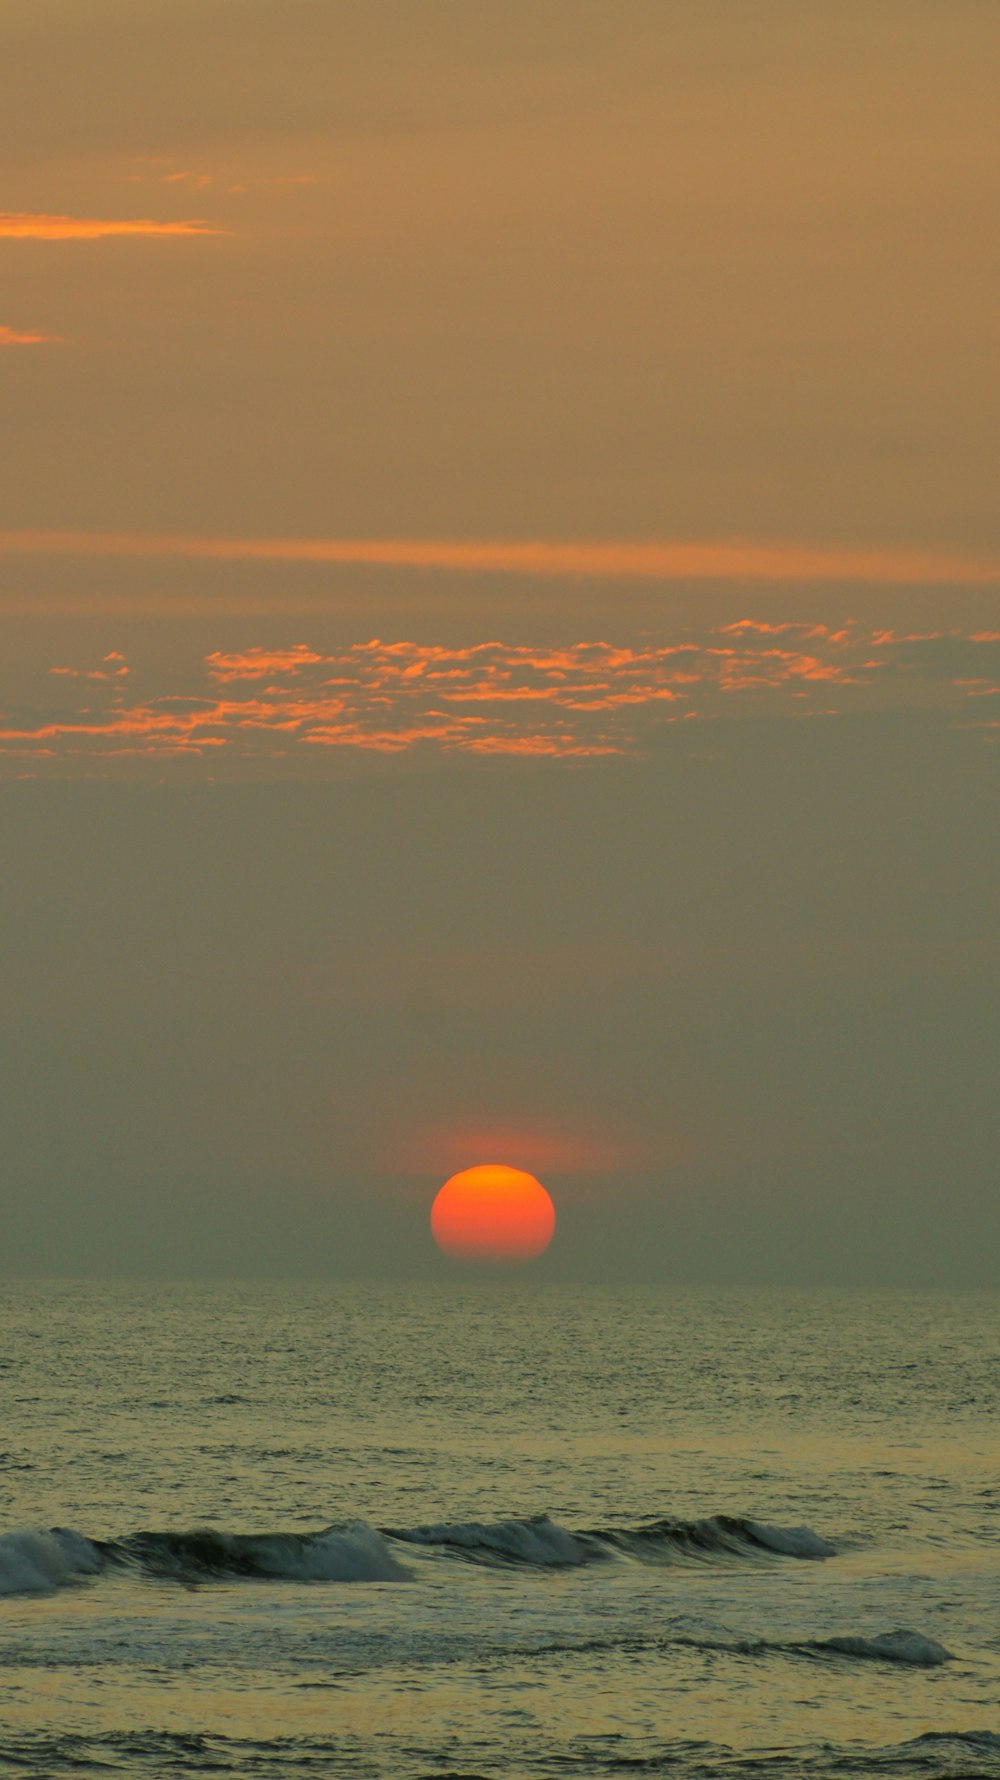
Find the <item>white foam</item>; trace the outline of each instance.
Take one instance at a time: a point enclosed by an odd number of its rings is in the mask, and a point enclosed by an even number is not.
[[[56,1531],[26,1530],[0,1535],[0,1596],[24,1593],[44,1592],[68,1585],[82,1576],[98,1573],[102,1566],[100,1554],[90,1541],[73,1531],[60,1529]]]
[[[752,1537],[760,1543],[779,1553],[805,1559],[823,1559],[836,1555],[836,1549],[808,1527],[776,1527],[748,1519],[744,1524]]]

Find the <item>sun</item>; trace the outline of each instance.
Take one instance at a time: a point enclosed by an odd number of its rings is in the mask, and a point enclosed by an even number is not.
[[[436,1243],[447,1254],[456,1259],[486,1261],[516,1261],[534,1258],[548,1247],[555,1229],[555,1209],[546,1188],[530,1173],[499,1164],[485,1164],[466,1169],[451,1176],[435,1197],[431,1211],[431,1230]]]

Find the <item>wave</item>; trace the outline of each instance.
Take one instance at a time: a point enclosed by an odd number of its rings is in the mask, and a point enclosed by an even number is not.
[[[807,1527],[784,1528],[771,1526],[748,1519],[742,1522],[730,1523],[742,1527],[743,1533],[752,1543],[781,1554],[809,1560],[822,1560],[836,1555],[837,1548]]]
[[[575,1535],[543,1515],[528,1518],[511,1518],[494,1522],[440,1523],[405,1529],[386,1529],[393,1539],[409,1544],[442,1549],[474,1561],[490,1563],[510,1563],[542,1568],[562,1568],[583,1565],[604,1554],[594,1549],[593,1537],[587,1534]]]
[[[118,1540],[92,1540],[70,1529],[16,1532],[0,1536],[0,1595],[43,1592],[70,1586],[100,1573],[128,1572],[193,1586],[204,1581],[250,1578],[309,1582],[408,1581],[410,1574],[377,1531],[360,1522],[304,1534],[249,1535],[204,1529],[187,1532],[139,1532]]]
[[[17,1531],[0,1535],[0,1596],[49,1591],[98,1573],[103,1567],[101,1554],[95,1543],[70,1530],[54,1529],[50,1531]]]
[[[120,1540],[103,1543],[98,1547],[108,1564],[153,1576],[192,1583],[209,1580],[249,1578],[300,1581],[407,1581],[411,1573],[393,1556],[380,1532],[360,1522],[325,1529],[316,1533],[238,1534],[205,1529],[186,1533],[140,1532]]]
[[[475,1562],[553,1568],[575,1567],[624,1555],[645,1562],[744,1560],[767,1555],[820,1561],[835,1555],[836,1548],[807,1527],[774,1527],[751,1519],[723,1515],[688,1521],[663,1519],[632,1527],[567,1530],[545,1515],[488,1522],[443,1523],[385,1530],[390,1538],[410,1544],[440,1548]]]
[[[923,1668],[935,1667],[954,1660],[954,1654],[936,1641],[917,1632],[899,1628],[870,1636],[852,1635],[836,1635],[822,1639],[791,1641],[776,1641],[763,1638],[748,1640],[702,1640],[684,1637],[666,1641],[704,1650],[750,1656],[800,1656],[812,1659],[843,1658],[885,1662]]]
[[[726,1744],[677,1737],[637,1754],[603,1737],[577,1737],[569,1757],[561,1746],[552,1764],[542,1767],[536,1730],[531,1745],[508,1733],[500,1747],[491,1737],[480,1744],[475,1775],[509,1771],[511,1756],[519,1757],[518,1772],[578,1771],[612,1780],[626,1772],[666,1773],[706,1780],[706,1776],[739,1775],[748,1780],[774,1780],[775,1775],[810,1776],[812,1780],[940,1780],[944,1775],[979,1780],[1000,1773],[1000,1735],[989,1730],[932,1731],[898,1744],[860,1744],[855,1740],[736,1752]],[[18,1772],[51,1780],[93,1769],[139,1777],[234,1774],[302,1777],[303,1771],[354,1780],[359,1772],[373,1773],[371,1742],[317,1734],[304,1727],[297,1735],[246,1738],[194,1730],[36,1731],[3,1736],[3,1763],[18,1763]],[[398,1751],[397,1772],[451,1771],[452,1748],[424,1741],[416,1748],[408,1741],[390,1745]]]
[[[921,1634],[900,1628],[870,1637],[847,1635],[813,1641],[802,1647],[813,1652],[872,1660],[885,1661],[920,1667],[934,1667],[955,1659],[953,1653],[936,1641]]]
[[[440,1522],[405,1528],[377,1529],[359,1521],[308,1533],[245,1534],[207,1528],[188,1531],[140,1531],[118,1539],[92,1540],[71,1529],[15,1532],[0,1536],[0,1595],[61,1588],[103,1571],[126,1572],[193,1585],[206,1581],[247,1578],[310,1582],[407,1581],[412,1574],[393,1547],[417,1548],[480,1564],[552,1570],[578,1567],[624,1558],[646,1563],[720,1563],[779,1558],[821,1560],[834,1555],[836,1549],[807,1527],[774,1527],[751,1519],[721,1515],[693,1521],[660,1520],[630,1527],[569,1530],[543,1515],[486,1521]]]
[[[869,1636],[842,1634],[822,1639],[776,1640],[766,1638],[702,1636],[687,1633],[659,1634],[639,1639],[610,1637],[551,1643],[522,1647],[517,1654],[539,1658],[577,1654],[581,1652],[623,1650],[634,1653],[680,1649],[758,1659],[793,1657],[815,1660],[848,1658],[930,1668],[955,1660],[954,1652],[919,1632],[899,1628]]]
[[[906,1747],[912,1749],[940,1744],[964,1745],[972,1749],[994,1754],[1000,1758],[1000,1732],[985,1730],[967,1730],[965,1731],[933,1731],[923,1733],[909,1742]]]
[[[746,1517],[717,1515],[689,1521],[663,1519],[629,1529],[596,1529],[588,1536],[609,1548],[626,1551],[637,1557],[663,1556],[705,1559],[758,1557],[765,1554],[819,1561],[836,1555],[836,1548],[808,1527],[782,1527],[769,1525]]]

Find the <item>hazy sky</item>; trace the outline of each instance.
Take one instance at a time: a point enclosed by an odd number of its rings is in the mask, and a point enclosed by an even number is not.
[[[426,1228],[430,1198],[451,1170],[491,1159],[534,1170],[554,1194],[560,1227],[537,1277],[996,1283],[1000,1246],[997,915],[1000,712],[1000,134],[996,102],[1000,12],[991,0],[529,0],[7,0],[0,12],[0,839],[2,1263],[9,1270],[448,1275]]]

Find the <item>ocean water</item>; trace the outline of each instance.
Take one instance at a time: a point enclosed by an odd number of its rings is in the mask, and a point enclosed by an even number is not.
[[[997,1299],[985,1295],[737,1292],[548,1285],[518,1280],[448,1285],[7,1282],[0,1303],[0,1775],[469,1776],[1000,1775],[1000,1323]]]

